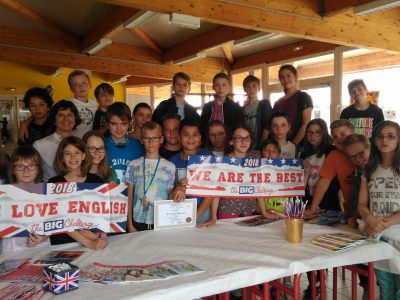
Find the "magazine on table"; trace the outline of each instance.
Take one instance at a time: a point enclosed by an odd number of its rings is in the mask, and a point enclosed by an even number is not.
[[[275,219],[265,218],[265,217],[261,215],[253,218],[247,219],[242,221],[234,222],[237,224],[243,226],[258,226],[267,224],[275,222],[279,220],[280,219]]]
[[[311,244],[334,252],[345,250],[356,246],[365,241],[367,237],[357,234],[345,233],[336,233],[332,234],[325,234],[317,237],[310,241]]]
[[[81,255],[85,253],[85,251],[53,251],[49,253],[48,253],[44,256],[33,263],[35,265],[42,265],[42,266],[55,264],[62,263],[70,263],[81,256]]]
[[[17,270],[18,269],[23,265],[27,263],[30,259],[29,258],[27,259],[14,259],[6,260],[0,263],[0,276],[6,274],[10,273]]]
[[[0,275],[0,281],[17,282],[41,283],[42,283],[43,279],[43,266],[32,265],[27,263],[21,265],[16,269],[7,273]]]
[[[307,215],[304,216],[304,221],[310,223],[310,224],[325,225],[336,227],[336,226],[340,226],[342,223],[343,217],[343,213],[339,211],[323,211],[323,212]]]
[[[38,300],[42,298],[46,291],[43,289],[41,285],[26,284],[20,283],[13,283],[5,287],[0,289],[0,299],[5,300],[25,299],[34,300]]]
[[[119,266],[107,265],[99,263],[94,263],[80,270],[80,280],[88,282],[107,284],[114,283],[126,283],[156,280],[162,280],[177,276],[184,276],[191,275],[203,272],[203,270],[191,264],[184,261],[168,261],[166,262],[162,262],[150,265],[134,266]]]

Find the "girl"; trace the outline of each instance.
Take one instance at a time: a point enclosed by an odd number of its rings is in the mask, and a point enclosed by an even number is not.
[[[109,182],[112,174],[111,167],[110,169],[107,154],[105,148],[105,140],[102,134],[96,131],[88,131],[83,137],[83,142],[86,144],[86,148],[90,154],[91,158],[91,165],[88,173],[96,174],[105,181],[103,182]]]
[[[358,210],[365,224],[360,229],[370,236],[376,236],[390,244],[400,251],[400,198],[398,194],[398,185],[400,178],[400,126],[396,123],[392,121],[381,121],[374,129],[372,136],[371,154],[366,169],[365,176],[362,177],[361,182]],[[376,269],[375,271],[380,291],[380,299],[400,299],[400,276],[397,269],[397,274]],[[399,267],[397,258],[397,263],[391,263],[390,267],[394,270]]]
[[[215,224],[217,219],[244,217],[245,216],[251,216],[256,210],[256,199],[240,199],[214,198],[211,207],[211,220],[204,225],[211,226]],[[229,144],[232,148],[231,152],[227,155],[233,158],[256,157],[256,152],[250,153],[249,150],[252,140],[251,135],[251,131],[247,125],[239,125],[233,132],[232,136],[229,142]]]
[[[90,154],[87,153],[85,145],[80,138],[73,136],[69,136],[62,140],[57,150],[54,162],[54,169],[59,175],[49,179],[48,183],[67,182],[90,183],[105,183],[99,176],[88,172],[90,167]],[[76,241],[91,249],[99,250],[104,248],[107,243],[105,239],[99,238],[99,234],[86,230],[80,230],[82,231],[69,232],[65,234],[60,234],[51,236],[51,241],[52,245],[58,244],[62,244]]]
[[[283,112],[278,112],[273,113],[271,117],[271,128],[272,138],[278,142],[281,149],[281,156],[284,158],[296,158],[296,145],[291,142],[287,140],[291,128],[289,115]]]
[[[211,151],[215,156],[223,156],[226,146],[227,132],[226,127],[225,127],[223,122],[216,120],[210,122],[207,129],[207,140],[206,144],[207,150]]]
[[[39,154],[32,146],[26,145],[28,146],[18,146],[14,151],[11,157],[9,172],[9,179],[10,183],[21,184],[32,184],[40,182],[42,177],[43,171],[41,165],[41,159]],[[29,234],[28,238],[24,237],[19,237],[5,238],[1,240],[0,254],[4,254],[23,250],[29,247],[34,247],[41,243],[42,243],[41,247],[49,246],[48,236],[40,236],[33,232]]]
[[[264,217],[269,218],[275,218],[275,215],[274,215],[268,211],[271,210],[281,213],[285,212],[284,211],[282,204],[283,201],[287,200],[287,198],[258,198],[258,206],[261,213]],[[264,141],[261,145],[261,158],[280,158],[281,150],[278,142],[272,139]]]
[[[297,89],[298,74],[296,68],[291,65],[282,65],[279,70],[279,79],[284,90],[285,95],[274,104],[273,111],[279,111],[287,113],[290,116],[292,132],[288,139],[297,145],[304,138],[306,126],[311,119],[313,104],[310,95]]]

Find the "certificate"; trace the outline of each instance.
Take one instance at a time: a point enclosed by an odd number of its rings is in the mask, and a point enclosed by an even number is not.
[[[195,199],[187,199],[182,202],[175,202],[171,200],[162,200],[154,202],[154,230],[175,228],[192,227],[196,226],[197,200]]]

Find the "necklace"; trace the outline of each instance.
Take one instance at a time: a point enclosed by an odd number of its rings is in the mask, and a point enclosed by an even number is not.
[[[148,191],[150,188],[152,184],[155,177],[156,173],[157,172],[160,160],[160,156],[159,155],[158,160],[154,171],[152,175],[151,176],[149,184],[146,189],[146,176],[145,172],[146,166],[146,159],[144,155],[143,160],[143,190],[144,194],[142,199],[141,200],[141,205],[146,209],[149,203],[146,196]]]

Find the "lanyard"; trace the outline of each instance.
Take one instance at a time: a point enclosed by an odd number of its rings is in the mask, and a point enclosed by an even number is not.
[[[148,191],[152,184],[155,177],[156,173],[157,172],[160,160],[160,156],[159,155],[158,159],[154,172],[151,176],[150,182],[146,190],[146,177],[145,170],[146,168],[145,157],[144,155],[143,164],[143,188],[144,196],[145,198]]]

